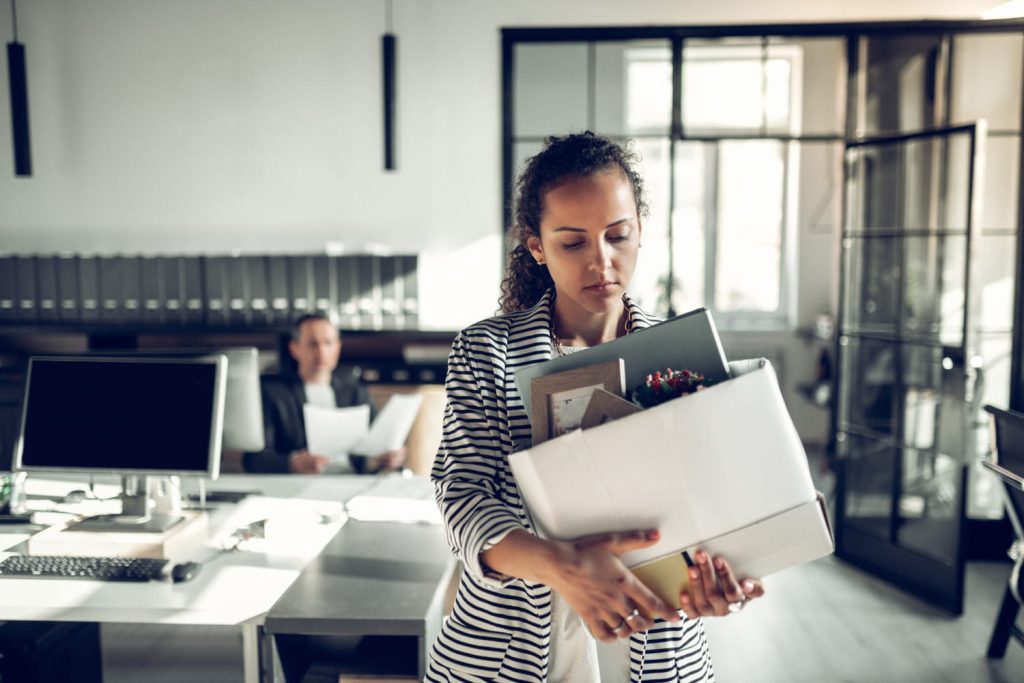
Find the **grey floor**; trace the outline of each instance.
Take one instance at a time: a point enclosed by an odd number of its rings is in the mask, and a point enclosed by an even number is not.
[[[1007,657],[1001,661],[987,661],[985,653],[993,622],[1009,570],[1009,563],[971,563],[967,573],[967,605],[964,615],[956,620],[838,560],[828,559],[781,573],[767,581],[768,595],[735,617],[705,620],[719,683],[756,683],[874,683],[896,681],[910,683],[1004,683],[1024,681],[1024,648],[1011,642]],[[112,683],[156,682],[225,683],[241,682],[241,639],[231,629],[211,628],[108,625],[103,628],[105,682]]]

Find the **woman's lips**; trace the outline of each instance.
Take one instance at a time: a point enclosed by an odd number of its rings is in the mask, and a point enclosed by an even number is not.
[[[609,281],[599,283],[589,286],[585,287],[585,290],[590,291],[601,293],[608,291],[618,283],[613,282]]]

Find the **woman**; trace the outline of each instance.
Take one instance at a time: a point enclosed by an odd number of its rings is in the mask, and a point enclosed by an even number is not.
[[[633,303],[625,292],[636,265],[645,208],[641,177],[633,170],[634,156],[604,138],[586,133],[549,138],[544,149],[530,160],[517,186],[516,239],[502,290],[502,315],[479,322],[457,335],[449,360],[444,434],[432,475],[450,543],[465,569],[452,612],[434,644],[426,677],[428,681],[507,680],[538,681],[711,681],[714,677],[700,616],[723,615],[764,592],[759,580],[737,581],[725,560],[698,552],[691,576],[691,594],[682,593],[679,605],[668,606],[636,579],[618,559],[622,553],[658,543],[657,529],[599,535],[564,543],[536,537],[507,463],[508,454],[530,446],[530,425],[514,380],[516,369],[613,339],[656,322]]]

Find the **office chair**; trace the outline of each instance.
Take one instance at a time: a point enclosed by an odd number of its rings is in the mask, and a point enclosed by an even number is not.
[[[1003,658],[1011,637],[1024,647],[1024,631],[1016,625],[1017,617],[1024,602],[1024,413],[1003,410],[987,404],[984,409],[991,414],[995,430],[996,463],[983,461],[984,465],[1000,476],[1005,493],[1006,511],[1014,530],[1016,538],[1009,552],[1014,563],[989,643],[987,657],[992,658]]]

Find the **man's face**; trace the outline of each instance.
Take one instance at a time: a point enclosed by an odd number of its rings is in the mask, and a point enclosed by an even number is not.
[[[326,320],[310,320],[303,323],[299,331],[299,338],[290,342],[289,349],[298,366],[299,376],[305,379],[325,373],[329,374],[337,367],[341,347],[338,331]]]

